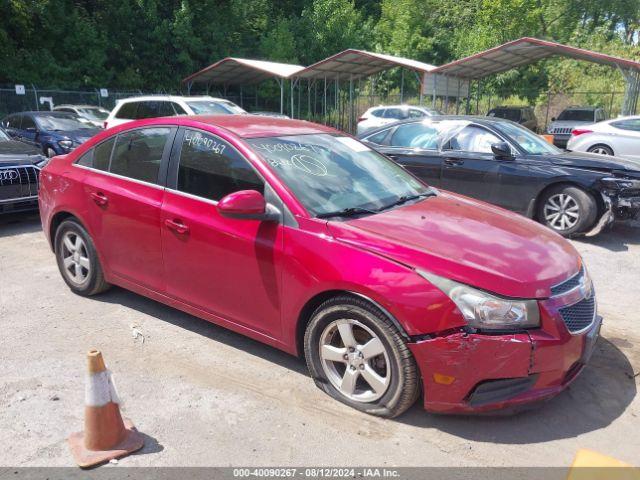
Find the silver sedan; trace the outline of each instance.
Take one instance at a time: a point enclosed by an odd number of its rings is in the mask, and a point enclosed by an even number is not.
[[[571,151],[588,152],[604,155],[613,155],[640,160],[640,116],[628,116],[609,120],[590,125],[581,126],[574,128],[566,148]]]

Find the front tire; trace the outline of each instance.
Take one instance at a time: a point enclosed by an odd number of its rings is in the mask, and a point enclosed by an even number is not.
[[[61,274],[65,282],[74,293],[84,296],[91,296],[107,290],[110,286],[105,280],[95,247],[91,238],[88,233],[80,223],[73,219],[69,219],[62,222],[56,231],[54,242],[56,259]]]
[[[541,198],[539,203],[538,220],[564,237],[570,237],[576,234],[583,233],[593,226],[597,217],[597,206],[593,196],[581,188],[570,185],[560,185],[547,191]]]
[[[55,151],[51,147],[47,147],[45,153],[48,158],[51,158],[57,155]]]
[[[304,348],[307,364],[312,377],[319,388],[332,397],[358,410],[378,416],[391,418],[399,415],[413,405],[419,393],[419,372],[413,356],[397,328],[381,311],[362,299],[344,295],[325,301],[314,312],[306,329],[304,340]]]

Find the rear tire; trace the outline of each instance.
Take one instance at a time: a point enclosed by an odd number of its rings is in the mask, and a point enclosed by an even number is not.
[[[594,153],[602,155],[613,156],[614,154],[613,150],[609,146],[602,144],[597,144],[599,145],[594,145],[590,147],[587,151],[587,152],[592,153]]]
[[[579,187],[571,185],[558,185],[545,192],[539,201],[538,216],[539,221],[564,237],[568,237],[588,231],[595,223],[598,211],[596,201],[592,195]]]
[[[420,374],[414,358],[397,328],[386,315],[364,300],[346,294],[325,301],[315,310],[307,327],[304,338],[304,348],[307,364],[312,377],[319,388],[332,397],[356,409],[374,415],[391,418],[401,414],[414,404],[419,393]]]
[[[82,225],[75,220],[71,219],[62,222],[57,229],[54,240],[56,260],[63,279],[74,293],[84,296],[91,296],[103,292],[110,288],[110,284],[105,281],[102,268],[99,261],[95,247],[91,238]]]

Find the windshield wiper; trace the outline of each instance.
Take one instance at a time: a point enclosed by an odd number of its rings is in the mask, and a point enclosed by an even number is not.
[[[388,209],[405,203],[409,201],[428,197],[436,195],[433,191],[429,191],[421,194],[405,195],[398,197],[398,199],[391,203],[380,208],[380,211]]]
[[[330,212],[322,213],[316,215],[316,218],[346,217],[348,217],[365,214],[376,214],[380,212],[376,210],[372,210],[360,207],[349,207],[344,209]]]

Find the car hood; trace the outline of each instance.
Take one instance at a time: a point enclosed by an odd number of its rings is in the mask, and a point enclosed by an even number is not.
[[[64,136],[80,144],[83,143],[95,135],[101,132],[102,130],[95,128],[90,129],[81,129],[70,131],[57,131],[54,133],[60,136]]]
[[[581,264],[581,257],[569,242],[551,230],[524,217],[488,204],[447,192],[441,192],[436,196],[427,198],[419,202],[374,215],[344,222],[329,222],[328,227],[332,235],[338,240],[381,255],[408,266],[426,271],[508,297],[527,298],[544,298],[550,296],[550,287],[563,281],[578,272]]]
[[[591,124],[593,124],[593,121],[571,121],[573,120],[565,121],[560,121],[556,120],[550,124],[550,128],[561,127],[570,127],[581,126]]]
[[[40,154],[40,150],[36,147],[22,142],[12,140],[0,142],[0,166],[15,165],[26,165],[33,164],[39,161],[43,158]]]
[[[603,171],[608,171],[619,170],[640,172],[640,160],[629,159],[618,157],[587,153],[569,152],[566,152],[550,157],[551,162],[557,165],[570,166],[587,169]]]

